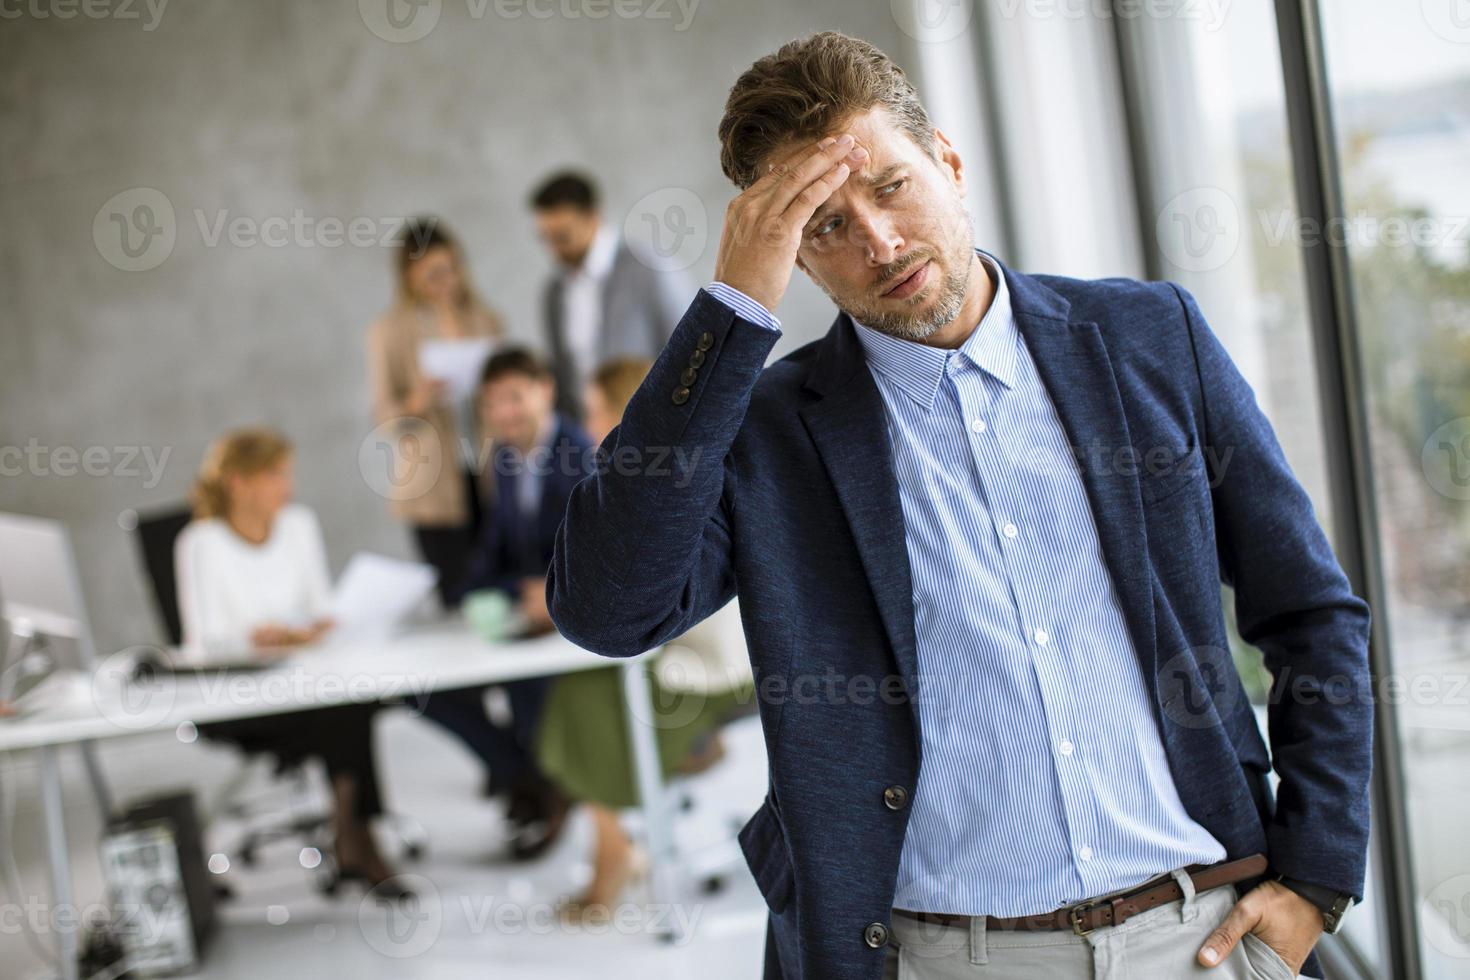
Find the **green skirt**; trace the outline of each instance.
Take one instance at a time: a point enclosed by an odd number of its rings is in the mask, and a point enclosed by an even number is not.
[[[571,798],[619,810],[640,804],[629,739],[620,667],[584,670],[556,677],[546,698],[537,738],[536,755],[543,773],[557,783]],[[655,728],[663,777],[668,778],[701,741],[751,702],[753,690],[750,686],[715,695],[668,691],[648,672]]]

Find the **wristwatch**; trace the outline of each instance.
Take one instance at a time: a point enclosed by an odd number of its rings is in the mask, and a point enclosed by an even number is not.
[[[1353,897],[1349,894],[1337,892],[1329,888],[1312,884],[1284,876],[1278,876],[1276,880],[1285,887],[1299,894],[1321,910],[1324,921],[1324,931],[1329,934],[1338,934],[1345,915],[1355,904]]]

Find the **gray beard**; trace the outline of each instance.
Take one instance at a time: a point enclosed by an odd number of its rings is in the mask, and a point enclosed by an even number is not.
[[[933,305],[927,311],[915,314],[902,311],[882,312],[844,304],[838,298],[824,283],[818,283],[838,308],[857,322],[869,328],[896,338],[914,342],[922,342],[955,319],[962,310],[973,266],[974,249],[967,241],[962,250],[957,250],[951,268],[940,287],[940,293]]]
[[[922,342],[955,319],[961,311],[967,291],[973,263],[967,260],[951,270],[944,278],[939,295],[927,311],[917,314],[907,313],[901,310],[888,312],[845,310],[854,320],[874,330],[896,338],[916,342]]]

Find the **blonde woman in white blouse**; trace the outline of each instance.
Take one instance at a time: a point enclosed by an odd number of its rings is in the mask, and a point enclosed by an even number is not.
[[[289,441],[271,430],[255,429],[230,433],[210,448],[194,490],[195,519],[181,533],[174,548],[185,657],[198,658],[253,656],[273,660],[322,637],[332,626],[327,616],[330,582],[320,525],[311,509],[293,502],[293,453]],[[205,725],[204,734],[236,743],[248,752],[272,754],[288,765],[313,756],[324,762],[332,781],[337,871],[343,880],[364,882],[380,899],[404,897],[373,838],[370,821],[381,812],[371,729],[376,704],[352,705]]]

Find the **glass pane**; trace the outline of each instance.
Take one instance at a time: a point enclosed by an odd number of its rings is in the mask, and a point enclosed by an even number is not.
[[[1120,20],[1139,119],[1146,202],[1155,221],[1151,243],[1164,275],[1188,288],[1257,395],[1296,474],[1312,498],[1320,522],[1332,535],[1327,461],[1302,264],[1303,235],[1295,204],[1294,176],[1274,6],[1271,0],[1241,0],[1216,22],[1187,15],[1190,5],[1181,3],[1178,16]],[[1240,640],[1230,614],[1230,632],[1236,662],[1265,731],[1265,702],[1271,681],[1258,652]],[[1382,975],[1390,974],[1381,960],[1380,914],[1369,894],[1363,911],[1348,919],[1345,936]],[[1234,608],[1228,589],[1223,599],[1228,616]]]
[[[1340,235],[1348,248],[1366,377],[1373,478],[1388,581],[1389,607],[1377,611],[1387,624],[1394,671],[1378,693],[1398,703],[1425,975],[1433,979],[1470,976],[1470,840],[1463,825],[1470,808],[1470,563],[1470,260],[1466,230],[1470,207],[1470,5],[1462,0],[1385,4],[1378,0],[1337,0],[1321,5],[1347,219]]]

